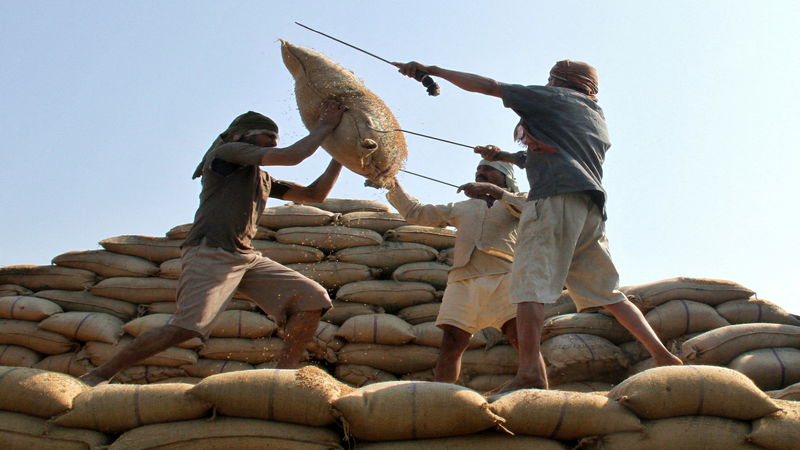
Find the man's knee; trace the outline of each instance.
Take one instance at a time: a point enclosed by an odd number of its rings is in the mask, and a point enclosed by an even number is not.
[[[201,333],[197,331],[184,328],[171,324],[167,324],[154,330],[155,332],[168,339],[179,343],[196,337],[202,337]]]
[[[471,334],[454,326],[448,325],[441,325],[440,327],[443,331],[442,343],[441,344],[440,349],[443,354],[454,355],[459,355],[465,351],[469,344]]]

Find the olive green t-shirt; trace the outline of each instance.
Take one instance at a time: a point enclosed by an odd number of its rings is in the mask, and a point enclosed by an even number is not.
[[[259,165],[267,148],[240,142],[233,142],[220,145],[207,152],[195,177],[201,175],[202,189],[200,196],[200,204],[196,212],[192,229],[183,244],[184,247],[200,245],[204,238],[207,246],[221,248],[231,252],[246,253],[254,251],[251,245],[251,241],[257,230],[257,222],[266,205],[267,197],[281,198],[293,184],[274,179],[266,172],[260,169]]]

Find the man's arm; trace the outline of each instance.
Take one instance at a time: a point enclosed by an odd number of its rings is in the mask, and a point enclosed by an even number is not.
[[[405,192],[395,179],[393,187],[387,192],[386,197],[389,202],[395,207],[405,220],[412,224],[428,226],[444,227],[450,225],[457,226],[452,217],[453,204],[443,205],[423,205]]]
[[[317,126],[305,137],[288,147],[284,148],[280,148],[274,147],[265,149],[259,165],[266,166],[274,165],[279,166],[292,166],[298,164],[313,154],[317,149],[325,138],[335,129],[341,120],[343,113],[348,109],[344,105],[332,100],[328,100],[324,104],[320,114]]]
[[[482,158],[488,161],[500,161],[507,162],[514,164],[523,169],[526,169],[527,153],[524,151],[513,153],[502,151],[499,147],[491,145],[479,146],[474,147],[474,152],[481,155]]]
[[[332,159],[325,171],[313,182],[307,186],[303,186],[295,184],[291,184],[289,189],[283,194],[282,199],[298,202],[312,202],[316,203],[324,201],[330,192],[342,169],[342,165],[334,159]]]
[[[460,88],[470,92],[474,92],[501,98],[502,94],[499,83],[493,79],[475,74],[450,70],[434,66],[427,66],[413,61],[408,63],[393,62],[392,64],[399,68],[399,71],[404,75],[414,78],[417,71],[421,71],[433,76],[439,77],[448,81]]]

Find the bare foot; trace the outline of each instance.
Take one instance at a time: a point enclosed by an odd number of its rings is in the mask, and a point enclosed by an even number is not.
[[[522,389],[547,389],[548,385],[547,381],[543,380],[539,377],[521,377],[519,374],[498,388],[488,397],[489,401],[493,401],[505,394]]]
[[[77,378],[85,384],[89,386],[94,387],[100,384],[106,383],[110,380],[101,376],[97,375],[92,372],[89,372]]]
[[[676,356],[671,353],[664,354],[665,355],[654,358],[655,362],[657,366],[681,365],[684,364],[682,360]]]

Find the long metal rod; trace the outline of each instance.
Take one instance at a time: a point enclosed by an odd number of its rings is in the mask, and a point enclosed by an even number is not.
[[[294,23],[298,25],[311,31],[319,34],[359,51],[371,56],[382,61],[394,66],[391,61],[388,60],[374,54],[358,47],[348,43],[329,35],[309,27],[298,22]]]
[[[452,141],[431,136],[423,134],[402,129],[398,129],[393,131],[399,131],[405,133],[423,137],[447,143],[472,149],[475,146],[472,146]]]
[[[420,177],[426,179],[452,187],[459,188],[459,186],[449,183],[433,178],[403,169],[400,169],[400,171],[406,173]]]

